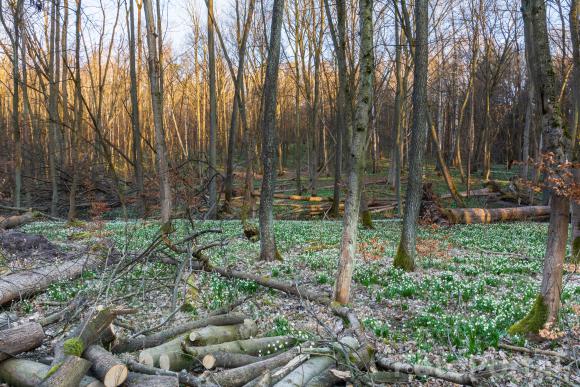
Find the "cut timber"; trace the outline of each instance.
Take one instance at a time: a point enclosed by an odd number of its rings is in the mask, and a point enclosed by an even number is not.
[[[182,351],[181,346],[182,342],[188,339],[187,335],[182,335],[160,345],[150,348],[145,349],[140,352],[138,358],[139,363],[152,367],[159,367],[159,360],[161,356],[166,353],[177,353],[181,354]]]
[[[312,379],[317,376],[336,363],[335,357],[327,356],[313,356],[308,360],[288,374],[288,375],[275,384],[276,387],[287,387],[302,386],[308,383]],[[356,349],[360,346],[359,342],[353,337],[347,336],[339,340],[339,346],[344,348],[347,356],[350,348]]]
[[[217,351],[207,355],[203,357],[202,363],[205,369],[211,370],[215,368],[235,368],[244,366],[261,360],[260,358],[255,356],[244,354],[224,352],[225,351]]]
[[[174,327],[149,336],[140,337],[129,339],[120,339],[118,343],[112,347],[112,353],[130,352],[158,346],[177,336],[196,329],[211,325],[217,326],[239,324],[244,322],[245,316],[238,314],[226,314],[209,317],[201,320],[193,321],[183,324]]]
[[[91,368],[92,372],[104,383],[106,387],[115,387],[120,385],[127,379],[128,373],[128,367],[113,355],[100,346],[91,345],[84,352],[83,356],[92,363]]]
[[[253,355],[268,355],[288,348],[294,345],[297,340],[292,337],[286,336],[257,338],[245,340],[240,340],[202,347],[191,347],[183,345],[185,353],[180,349],[167,351],[159,356],[159,367],[163,369],[167,369],[175,371],[183,369],[188,369],[198,362],[201,362],[205,355],[218,351],[222,351],[234,353],[241,353]]]
[[[29,360],[23,359],[9,359],[0,363],[0,380],[1,380],[13,387],[34,387],[39,385],[47,375],[50,369],[50,366]],[[96,379],[86,375],[80,382],[79,387],[100,387],[104,386],[101,382]]]
[[[150,387],[179,387],[179,381],[177,377],[173,376],[147,375],[138,373],[130,372],[126,381],[124,385],[126,387],[141,387],[145,386]]]
[[[189,339],[192,345],[203,346],[217,344],[242,339],[247,339],[257,334],[257,328],[255,322],[250,319],[246,319],[243,324],[216,326],[209,326],[195,330],[189,334]]]
[[[33,322],[0,331],[0,361],[8,359],[20,353],[32,350],[40,346],[45,338],[44,330],[39,323]]]
[[[78,254],[71,254],[67,255],[66,260],[59,264],[52,264],[31,270],[27,270],[21,271],[0,277],[0,305],[3,305],[14,300],[19,300],[33,295],[43,291],[49,287],[52,283],[59,281],[69,281],[78,277],[84,272],[94,270],[106,263],[111,264],[115,262],[108,255],[108,249],[94,248]]]
[[[384,357],[377,357],[377,363],[378,367],[386,370],[408,374],[413,374],[419,376],[426,376],[433,377],[453,383],[464,385],[476,385],[478,382],[478,378],[472,374],[468,373],[463,374],[428,366],[416,365],[392,361]]]
[[[85,359],[75,356],[67,356],[62,363],[56,365],[49,371],[50,375],[38,385],[41,387],[77,387],[85,376],[91,365],[91,363]]]
[[[493,209],[476,208],[464,209],[457,209],[453,208],[443,209],[443,213],[451,223],[461,224],[490,223],[500,221],[526,220],[547,217],[550,213],[550,206],[527,206],[525,207],[499,208]]]
[[[242,386],[251,381],[261,376],[265,372],[284,365],[292,360],[298,353],[298,349],[293,349],[268,359],[241,367],[236,368],[215,373],[208,376],[209,380],[221,386],[230,387]]]
[[[21,215],[16,215],[5,217],[0,216],[0,229],[9,229],[17,227],[32,222],[36,217],[37,219],[37,214],[33,212],[27,212]]]
[[[199,378],[185,371],[179,372],[175,372],[147,366],[143,364],[138,363],[133,360],[128,360],[127,364],[131,370],[142,374],[151,375],[164,376],[177,377],[180,384],[193,387],[198,387],[202,385],[205,387],[218,387],[210,383],[208,383],[203,379]]]

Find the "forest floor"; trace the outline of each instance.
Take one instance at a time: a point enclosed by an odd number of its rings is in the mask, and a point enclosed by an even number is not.
[[[490,380],[490,385],[580,385],[579,363],[565,364],[550,356],[530,356],[497,348],[500,342],[565,352],[577,360],[580,354],[580,276],[573,266],[567,264],[564,276],[563,307],[554,339],[535,343],[507,335],[506,329],[523,316],[530,307],[539,289],[548,224],[527,222],[421,228],[419,234],[417,271],[408,274],[392,268],[392,259],[400,233],[400,222],[396,220],[375,220],[375,230],[360,229],[358,251],[354,272],[351,306],[369,331],[373,331],[378,349],[391,358],[465,372],[480,365],[494,361],[507,361],[517,365],[511,371],[498,374]],[[223,234],[209,234],[199,239],[200,245],[220,238],[228,242],[206,251],[214,265],[237,269],[270,278],[292,281],[301,287],[330,293],[333,285],[342,227],[341,221],[299,221],[279,220],[275,222],[276,238],[284,261],[268,263],[255,261],[259,254],[259,244],[245,239],[240,221],[224,221],[196,222],[194,231],[219,228]],[[340,330],[342,323],[325,307],[260,286],[250,281],[232,280],[204,272],[194,272],[185,279],[186,289],[178,301],[185,306],[175,316],[173,323],[191,319],[244,297],[245,301],[236,309],[256,319],[260,331],[273,335],[288,334],[316,334],[327,336]],[[171,299],[177,267],[157,261],[140,264],[112,286],[107,299],[96,299],[104,304],[113,301],[138,309],[138,314],[123,317],[126,325],[138,331],[155,325],[171,313]],[[22,231],[45,235],[48,239],[69,249],[79,244],[90,245],[96,237],[112,239],[120,251],[143,251],[159,233],[159,223],[144,221],[99,221],[70,225],[56,222],[37,222],[22,227]],[[101,273],[86,273],[81,279],[52,284],[48,290],[34,298],[13,303],[10,309],[23,318],[45,315],[67,303],[79,292],[97,294],[102,288]],[[175,221],[174,241],[189,234],[193,231],[187,221]],[[417,378],[412,384],[446,385],[438,380]],[[17,264],[6,256],[3,265],[7,270]],[[46,345],[42,348],[48,355],[50,346]]]

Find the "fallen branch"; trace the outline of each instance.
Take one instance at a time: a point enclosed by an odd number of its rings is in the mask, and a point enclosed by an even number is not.
[[[541,355],[557,357],[566,363],[570,363],[574,361],[573,359],[563,354],[553,351],[537,349],[533,349],[517,346],[510,345],[503,343],[499,343],[498,347],[502,349],[518,352],[534,355]]]
[[[470,373],[459,373],[429,366],[409,364],[400,362],[392,361],[384,357],[377,357],[376,361],[379,368],[386,370],[405,373],[406,374],[413,374],[419,376],[424,376],[433,377],[453,383],[464,385],[476,385],[478,382],[478,378],[474,375]]]

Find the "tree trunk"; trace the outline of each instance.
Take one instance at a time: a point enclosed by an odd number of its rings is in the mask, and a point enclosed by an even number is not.
[[[94,375],[100,379],[104,383],[106,387],[115,387],[124,383],[128,375],[128,367],[113,355],[100,346],[95,345],[91,345],[84,352],[83,357],[92,362],[91,369]]]
[[[415,4],[415,21],[414,62],[413,105],[413,126],[411,136],[411,148],[409,160],[409,173],[406,197],[406,203],[403,221],[403,226],[400,243],[394,261],[394,266],[409,271],[413,271],[415,266],[417,222],[422,195],[422,181],[424,150],[426,141],[427,119],[427,88],[428,66],[428,0],[417,0]]]
[[[530,71],[537,91],[538,103],[542,110],[542,125],[543,147],[542,151],[543,155],[551,154],[552,159],[551,163],[559,164],[565,161],[567,153],[566,143],[571,139],[565,137],[570,136],[563,128],[555,93],[555,82],[549,46],[546,15],[546,3],[541,0],[522,0],[522,14],[530,32],[526,37],[530,39],[530,44],[525,46],[530,48]],[[561,196],[557,191],[552,190],[550,205],[550,221],[547,245],[544,261],[543,277],[540,292],[530,312],[520,321],[512,326],[509,330],[511,334],[518,334],[536,333],[545,326],[553,326],[557,320],[560,304],[560,297],[562,286],[562,273],[568,233],[569,201],[567,197]],[[555,165],[547,165],[551,168]]]
[[[242,339],[247,339],[256,335],[257,329],[254,320],[246,319],[243,324],[219,326],[209,326],[198,329],[190,333],[189,337],[189,341],[192,345],[199,346],[204,346]]]
[[[30,360],[13,358],[0,362],[0,379],[13,387],[36,387],[41,383],[49,372],[50,368],[49,366],[44,364],[35,362]],[[101,382],[96,379],[89,376],[84,376],[80,382],[79,387],[100,387],[104,386]]]
[[[53,373],[40,383],[38,387],[77,387],[85,376],[91,365],[89,361],[79,357],[69,355],[60,363],[51,368],[51,371],[56,369]]]
[[[153,120],[155,132],[156,150],[156,159],[159,176],[161,216],[161,221],[164,223],[170,220],[172,207],[171,191],[169,177],[169,167],[167,157],[167,151],[163,123],[163,102],[162,87],[160,54],[158,51],[157,38],[160,46],[162,37],[156,29],[154,19],[154,12],[151,0],[143,0],[147,31],[147,35],[149,74],[152,106]]]
[[[217,351],[207,355],[203,357],[202,363],[205,369],[211,370],[215,368],[228,368],[228,369],[241,367],[246,365],[260,361],[262,358],[250,355],[236,353],[232,353],[221,351]]]
[[[365,153],[367,145],[367,136],[370,120],[369,114],[371,110],[372,102],[374,67],[373,42],[373,20],[372,16],[373,0],[360,0],[360,6],[360,64],[361,74],[360,78],[352,147],[349,151],[349,166],[348,191],[345,202],[345,207],[339,264],[334,292],[334,300],[342,304],[349,303],[351,282],[354,265],[354,258],[357,242],[359,211],[361,198],[362,180],[364,180],[364,169]]]
[[[144,386],[151,387],[179,387],[179,381],[178,377],[170,376],[148,375],[133,372],[129,372],[128,377],[125,383],[124,387],[140,387]]]
[[[74,99],[74,128],[71,133],[71,164],[73,171],[71,186],[69,194],[69,209],[67,218],[70,222],[77,217],[76,198],[79,176],[78,155],[79,139],[81,135],[82,121],[82,95],[80,69],[81,65],[80,60],[81,26],[81,12],[82,0],[77,0],[75,29],[75,75],[74,84],[75,88]]]
[[[15,356],[23,352],[26,352],[35,349],[41,345],[45,337],[44,331],[41,325],[37,323],[28,323],[0,331],[0,362]]]
[[[500,221],[505,221],[526,220],[542,218],[546,217],[550,215],[550,206],[527,206],[525,207],[501,208],[493,208],[489,209],[481,208],[472,208],[458,209],[450,208],[441,210],[451,223],[459,224],[490,223]]]
[[[571,130],[571,138],[573,142],[572,154],[571,161],[577,165],[580,165],[580,0],[572,0],[570,10],[570,28],[573,51],[573,61],[574,71],[571,85],[573,91],[574,105],[573,118],[570,124]],[[577,264],[580,263],[580,197],[571,201],[572,221],[572,236],[570,249],[572,257],[571,261]],[[580,187],[580,167],[576,167],[573,171],[575,178],[575,184]]]
[[[274,0],[266,71],[264,83],[264,93],[263,100],[264,108],[262,130],[262,152],[263,174],[259,212],[260,234],[260,259],[266,261],[273,261],[281,258],[276,246],[273,224],[273,195],[275,188],[276,173],[275,169],[276,147],[276,118],[278,75],[278,71],[280,56],[281,31],[283,22],[284,0]]]
[[[208,8],[208,55],[209,77],[209,95],[210,99],[209,116],[209,147],[208,151],[209,183],[209,207],[207,215],[207,219],[215,219],[217,215],[217,180],[218,176],[216,160],[217,119],[217,101],[215,51],[214,34],[214,24],[210,21],[214,19],[213,8],[213,0],[208,0],[207,6]]]

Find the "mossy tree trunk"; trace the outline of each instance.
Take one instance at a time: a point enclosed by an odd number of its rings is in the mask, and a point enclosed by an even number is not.
[[[555,93],[555,83],[548,38],[546,14],[546,3],[542,0],[522,0],[522,10],[524,21],[529,32],[525,37],[529,40],[526,45],[529,57],[530,74],[536,87],[538,102],[542,117],[543,155],[552,155],[554,164],[565,162],[568,140],[562,123]],[[562,274],[568,234],[569,199],[552,189],[550,204],[551,211],[547,245],[544,261],[543,275],[540,292],[530,312],[520,321],[510,328],[510,333],[515,334],[537,333],[542,327],[552,325],[557,321],[560,304],[560,296],[562,288]]]
[[[573,0],[570,9],[570,27],[573,52],[573,61],[574,71],[571,85],[573,90],[574,104],[573,118],[570,127],[571,138],[574,142],[571,159],[577,166],[580,162],[580,66],[580,0]],[[572,262],[576,263],[580,263],[580,204],[577,200],[572,202],[572,239],[571,244]],[[575,183],[580,186],[580,168],[575,168],[574,173]]]
[[[411,136],[409,163],[408,182],[406,197],[406,203],[403,220],[403,226],[401,238],[394,262],[394,266],[409,271],[414,270],[415,264],[417,223],[422,195],[422,176],[424,153],[427,134],[427,88],[428,66],[428,0],[417,0],[415,4],[415,28],[414,51],[414,76],[413,99],[413,126]]]
[[[374,67],[373,46],[373,21],[372,17],[373,5],[373,0],[360,0],[359,4],[360,10],[360,78],[352,145],[349,151],[349,164],[348,191],[345,204],[343,227],[339,264],[334,292],[334,300],[344,305],[349,302],[354,257],[356,249],[359,211],[361,199],[362,179],[364,175],[364,157],[367,145],[367,137],[370,118],[370,109],[372,101]]]

